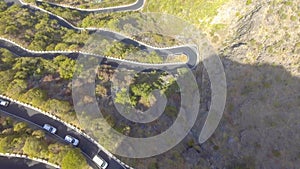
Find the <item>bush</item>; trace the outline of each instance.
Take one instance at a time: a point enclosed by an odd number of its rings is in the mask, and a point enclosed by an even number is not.
[[[14,125],[14,131],[20,133],[26,130],[27,128],[27,124],[24,122],[20,122]]]
[[[23,152],[26,154],[27,154],[32,157],[38,157],[40,156],[40,152],[42,152],[42,150],[46,150],[46,148],[45,144],[41,142],[41,141],[36,138],[32,137],[28,137],[26,140],[26,141],[23,148]]]
[[[61,168],[62,169],[83,169],[87,168],[87,163],[84,157],[81,153],[79,149],[72,149],[68,151],[68,152],[64,157],[62,161]]]

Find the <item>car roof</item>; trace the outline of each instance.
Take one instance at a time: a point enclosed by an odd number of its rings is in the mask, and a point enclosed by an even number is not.
[[[103,160],[103,159],[96,155],[93,159],[98,165],[101,165],[106,162]]]
[[[52,128],[54,127],[48,124],[44,124],[44,127],[48,128]]]
[[[3,102],[8,102],[8,101],[1,98],[0,97],[0,101]]]
[[[71,135],[66,135],[65,138],[66,140],[71,141],[72,141],[73,137],[69,136]]]
[[[2,104],[6,104],[8,102],[4,100],[0,100],[1,105]]]
[[[71,141],[76,140],[78,140],[76,138],[69,135],[66,135],[65,138],[67,140],[71,142]]]

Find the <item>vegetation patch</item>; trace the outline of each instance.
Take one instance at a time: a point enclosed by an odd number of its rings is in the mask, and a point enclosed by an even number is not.
[[[128,5],[133,3],[137,1],[135,0],[116,0],[112,1],[108,0],[93,0],[89,1],[83,0],[75,0],[77,1],[71,0],[47,0],[47,2],[49,2],[63,5],[67,5],[79,8],[88,9],[95,9],[99,8],[114,7],[124,5]]]
[[[0,153],[11,153],[28,155],[29,157],[33,157],[46,160],[57,165],[61,166],[62,169],[74,169],[72,168],[88,169],[89,167],[84,156],[78,148],[74,148],[71,146],[58,143],[52,138],[46,137],[44,131],[36,129],[24,122],[19,122],[9,117],[4,116],[0,115]]]

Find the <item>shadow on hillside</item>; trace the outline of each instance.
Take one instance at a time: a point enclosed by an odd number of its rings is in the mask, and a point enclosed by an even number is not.
[[[207,114],[200,112],[197,122],[192,131],[181,143],[166,153],[152,158],[144,159],[138,159],[120,158],[126,163],[136,168],[187,168],[191,169],[200,168],[211,168],[211,166],[218,168],[293,168],[300,165],[300,129],[300,78],[291,75],[283,66],[275,66],[267,64],[256,65],[242,64],[223,57],[222,59],[225,69],[227,81],[227,98],[226,107],[221,122],[211,138],[203,144],[197,144],[198,137]],[[196,69],[197,79],[202,78],[197,74],[200,74],[201,66]],[[207,105],[204,104],[202,108],[206,109]],[[200,97],[210,97],[204,94]],[[205,79],[209,78],[205,72]]]
[[[300,165],[300,135],[299,131],[300,123],[300,78],[293,76],[284,67],[266,64],[256,65],[242,64],[223,57],[222,61],[224,65],[227,79],[227,100],[226,107],[221,122],[213,135],[208,141],[201,145],[197,144],[197,140],[204,121],[209,103],[209,99],[203,104],[198,118],[196,124],[189,135],[185,138],[183,142],[170,151],[155,158],[137,160],[121,158],[122,160],[136,168],[149,168],[148,166],[153,165],[157,168],[209,168],[213,165],[220,169],[224,167],[231,168],[239,167],[246,168],[295,168]],[[200,65],[195,72],[198,81],[201,82],[202,76]],[[207,85],[201,85],[201,92],[208,89]],[[210,96],[202,93],[202,99],[206,100]],[[207,80],[207,75],[204,74]]]

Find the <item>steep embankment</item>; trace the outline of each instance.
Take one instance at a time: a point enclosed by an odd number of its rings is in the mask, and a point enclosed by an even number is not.
[[[190,1],[162,1],[148,0],[144,10],[149,11],[167,12],[185,19],[201,28],[208,36],[219,53],[225,68],[227,79],[228,91],[226,108],[221,123],[212,137],[205,143],[199,146],[197,142],[197,129],[193,130],[193,134],[189,134],[186,139],[172,150],[162,155],[158,158],[137,161],[132,165],[138,168],[146,168],[145,164],[154,168],[260,168],[296,168],[300,165],[299,144],[300,134],[298,129],[300,124],[299,109],[300,98],[299,94],[300,86],[300,27],[300,5],[295,1],[274,0],[270,1],[249,0],[245,1],[231,0],[218,6],[214,12],[201,15],[199,10],[214,6],[216,4],[202,4],[207,6],[203,8],[199,2],[194,4]]]

